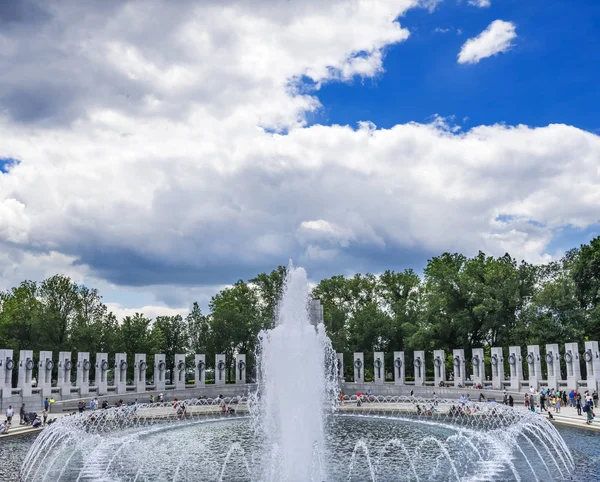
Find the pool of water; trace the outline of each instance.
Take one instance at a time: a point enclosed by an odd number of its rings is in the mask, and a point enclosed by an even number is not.
[[[96,467],[92,464],[80,480],[133,481],[179,480],[184,481],[240,481],[277,480],[277,448],[266,451],[254,432],[248,419],[141,428],[123,433],[113,433],[85,439],[79,451],[67,446],[63,451],[49,450],[34,468],[39,473],[31,480],[74,481],[80,476],[84,458],[97,453]],[[468,446],[474,434],[459,428],[415,421],[346,416],[335,416],[327,420],[326,453],[324,457],[315,456],[315,463],[325,464],[329,480],[360,481],[424,480],[446,481],[457,480],[457,472],[461,480],[517,480],[509,466],[489,467],[480,460],[492,458],[496,446],[486,445],[485,435],[476,443],[481,455]],[[524,480],[566,480],[579,481],[600,480],[600,433],[568,428],[557,428],[574,457],[575,471],[568,475],[560,472],[560,461],[555,465],[539,443],[519,442],[520,447],[531,461],[531,467],[520,454],[512,455],[513,470]],[[21,464],[36,436],[23,436],[18,438],[0,439],[0,481],[18,481]],[[439,457],[443,449],[450,451],[454,463],[450,465],[448,457]],[[495,474],[488,479],[482,470],[489,470]],[[545,460],[541,461],[536,455],[536,448]],[[396,443],[389,441],[402,441],[403,449]],[[445,441],[443,448],[439,441]]]

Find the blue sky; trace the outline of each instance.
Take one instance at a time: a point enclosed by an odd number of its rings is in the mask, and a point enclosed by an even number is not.
[[[420,271],[430,257],[446,251],[475,255],[479,249],[499,257],[506,252],[535,264],[551,260],[600,234],[600,47],[600,2],[589,0],[358,0],[334,2],[288,0],[176,2],[99,2],[16,0],[0,6],[0,289],[60,272],[100,289],[112,310],[121,315],[140,310],[150,315],[184,311],[197,299],[203,307],[220,287],[289,262],[306,267],[313,282],[332,275],[410,268]]]
[[[435,114],[455,117],[455,122],[465,129],[481,124],[506,123],[512,125],[522,123],[533,126],[543,126],[553,123],[563,123],[600,133],[600,120],[597,114],[600,103],[600,2],[593,0],[495,0],[489,8],[478,8],[453,0],[440,3],[433,14],[423,9],[409,10],[400,22],[412,33],[406,42],[389,47],[385,59],[385,72],[373,79],[357,80],[348,84],[331,82],[317,94],[325,108],[311,120],[321,123],[351,124],[359,120],[370,120],[381,128],[412,121],[425,122]],[[461,65],[456,62],[456,56],[465,40],[475,36],[496,18],[516,23],[518,38],[509,52],[483,60],[475,65]],[[449,30],[445,34],[435,29]]]

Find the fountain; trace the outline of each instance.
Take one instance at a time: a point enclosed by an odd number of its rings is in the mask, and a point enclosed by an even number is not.
[[[289,272],[276,327],[260,334],[258,365],[258,391],[247,397],[187,400],[182,402],[144,404],[96,411],[63,418],[42,432],[34,442],[22,465],[21,480],[25,482],[50,481],[198,481],[305,482],[365,480],[375,482],[398,480],[417,481],[566,480],[574,469],[574,459],[562,437],[545,418],[523,409],[514,409],[500,404],[410,397],[347,396],[341,401],[338,396],[336,355],[322,325],[310,324],[307,306],[309,292],[306,271],[292,267]],[[383,361],[376,368],[384,369]]]

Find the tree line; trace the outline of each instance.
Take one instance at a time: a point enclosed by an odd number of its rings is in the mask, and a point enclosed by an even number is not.
[[[508,254],[500,257],[488,256],[481,252],[473,257],[447,253],[429,259],[421,277],[411,269],[400,272],[389,270],[379,275],[357,274],[351,277],[337,276],[322,280],[312,291],[312,297],[321,300],[324,310],[324,322],[335,350],[346,354],[349,361],[353,352],[365,352],[365,367],[369,366],[373,351],[387,352],[386,366],[391,367],[393,351],[445,349],[450,354],[452,349],[499,346],[557,343],[600,339],[600,236],[587,244],[569,251],[561,260],[538,265],[518,261]],[[40,282],[27,281],[0,294],[0,346],[18,351],[23,349],[83,352],[125,352],[132,361],[135,353],[166,353],[168,368],[173,369],[175,353],[205,353],[210,368],[217,353],[224,353],[231,373],[235,353],[247,353],[250,378],[252,374],[258,333],[273,326],[278,303],[285,283],[286,267],[280,266],[269,273],[262,273],[247,281],[240,280],[214,295],[205,314],[195,302],[187,315],[159,316],[152,320],[141,313],[119,319],[107,309],[98,290],[74,282],[66,276],[56,275]],[[351,363],[346,361],[346,375],[351,377]]]

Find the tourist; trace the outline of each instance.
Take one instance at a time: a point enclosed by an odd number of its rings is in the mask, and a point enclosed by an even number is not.
[[[7,422],[9,425],[12,423],[12,419],[14,415],[14,411],[11,404],[9,406],[6,412],[6,416]]]
[[[581,394],[577,393],[576,398],[575,396],[575,401],[577,412],[577,413],[580,417],[582,414],[582,401]]]
[[[36,415],[32,423],[32,427],[35,428],[41,427],[42,423],[38,416]]]
[[[43,405],[46,410],[49,410],[49,407],[50,405],[48,397],[46,397],[44,401],[44,404]]]
[[[543,390],[540,393],[540,411],[547,411],[545,404],[546,402],[546,392],[547,391]]]
[[[42,414],[43,424],[47,424],[46,423],[48,415],[48,411],[44,408],[43,407]]]
[[[526,409],[529,409],[530,403],[530,397],[528,393],[525,393],[524,398],[524,405]]]
[[[569,393],[569,403],[571,407],[575,408],[575,390],[571,390]]]
[[[1,424],[0,425],[0,435],[7,434],[10,426],[10,424],[8,420],[4,420],[6,421]]]
[[[561,398],[557,398],[556,400],[555,407],[555,411],[556,413],[560,413],[561,403]]]
[[[25,404],[23,403],[20,409],[20,425],[23,425],[25,420],[26,413],[25,408]]]
[[[597,390],[594,390],[592,397],[593,399],[594,405],[597,409],[598,405],[598,394]]]
[[[81,401],[78,404],[78,410],[80,414],[84,412],[85,408],[85,402]]]
[[[101,404],[102,409],[108,409],[108,402],[107,400],[103,400],[102,405]]]
[[[479,400],[479,402],[483,402],[485,401],[485,397],[483,393],[480,393]]]
[[[509,395],[508,400],[508,404],[510,407],[514,407],[514,400],[512,395]]]

